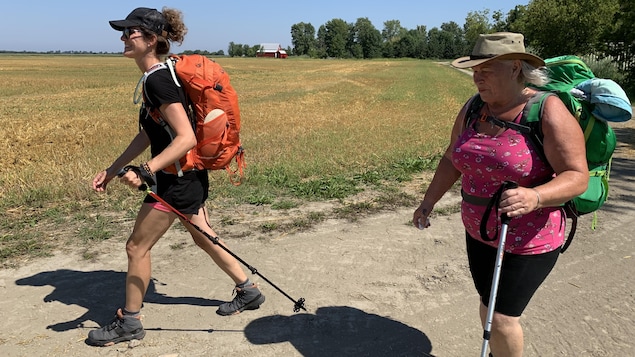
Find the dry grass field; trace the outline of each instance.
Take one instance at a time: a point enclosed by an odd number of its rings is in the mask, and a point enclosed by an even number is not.
[[[230,185],[224,172],[213,172],[212,198],[259,205],[280,203],[286,197],[314,200],[342,197],[359,192],[358,184],[407,180],[412,170],[429,169],[444,148],[452,121],[461,104],[473,91],[468,77],[444,65],[428,61],[402,60],[388,61],[228,58],[218,58],[218,62],[230,73],[233,85],[239,93],[242,116],[242,137],[248,165],[245,182],[238,189]],[[85,241],[117,235],[106,228],[117,219],[130,219],[138,208],[139,198],[121,185],[110,185],[108,195],[96,195],[88,188],[93,175],[110,164],[126,146],[137,131],[137,107],[131,99],[141,74],[132,60],[115,56],[85,56],[3,55],[0,59],[0,115],[0,206],[2,215],[0,229],[0,258],[47,253],[63,236]],[[390,174],[413,165],[402,176]]]

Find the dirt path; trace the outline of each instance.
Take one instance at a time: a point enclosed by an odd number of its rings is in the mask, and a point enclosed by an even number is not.
[[[266,240],[254,238],[231,239],[229,248],[295,299],[305,298],[308,311],[293,312],[293,303],[256,275],[268,300],[261,309],[228,318],[215,315],[216,305],[231,298],[231,283],[190,241],[182,231],[173,229],[153,250],[153,283],[143,311],[147,337],[134,349],[125,343],[105,348],[88,347],[84,341],[89,330],[107,321],[121,301],[127,259],[121,242],[107,241],[100,244],[102,255],[91,263],[74,254],[61,254],[14,269],[0,270],[0,356],[312,356],[478,356],[483,332],[478,323],[477,310],[478,300],[467,271],[463,231],[458,213],[434,219],[431,228],[420,232],[408,225],[414,207],[366,218],[354,224],[335,220],[327,221],[310,231]],[[635,306],[635,246],[633,239],[635,194],[634,167],[635,128],[632,124],[614,126],[621,142],[613,162],[610,201],[598,215],[599,226],[594,232],[589,229],[591,217],[581,218],[576,239],[527,309],[522,321],[526,335],[526,356],[634,356]],[[458,198],[449,195],[442,204],[454,204]],[[173,249],[179,242],[187,242],[184,249]]]

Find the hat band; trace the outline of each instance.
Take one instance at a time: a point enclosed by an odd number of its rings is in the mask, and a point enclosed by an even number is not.
[[[488,55],[470,55],[470,60],[474,60],[489,59],[497,56],[498,55],[490,54]]]

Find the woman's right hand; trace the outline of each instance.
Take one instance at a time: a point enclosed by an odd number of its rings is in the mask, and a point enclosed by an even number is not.
[[[423,201],[420,206],[416,209],[413,215],[413,219],[412,221],[414,226],[419,229],[422,230],[429,227],[430,225],[429,215],[433,208],[426,208]]]
[[[137,171],[130,169],[132,170],[126,170],[124,174],[120,175],[120,179],[122,183],[134,189],[138,189],[145,182]],[[148,184],[152,186],[153,183]]]

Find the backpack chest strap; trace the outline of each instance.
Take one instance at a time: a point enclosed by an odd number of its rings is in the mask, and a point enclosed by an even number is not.
[[[487,116],[483,119],[487,122],[498,127],[506,129],[511,129],[519,133],[526,134],[530,134],[532,129],[529,126],[509,121],[501,120],[492,116]]]
[[[527,135],[532,134],[533,129],[528,123],[527,118],[534,114],[541,115],[542,113],[542,101],[551,93],[539,92],[537,94],[531,97],[523,109],[519,123],[499,119],[493,116],[486,115],[481,113],[481,110],[485,103],[481,99],[479,93],[470,99],[469,109],[466,116],[465,121],[466,127],[471,125],[476,121],[489,123],[495,126],[506,129],[511,129],[519,133]],[[539,103],[538,106],[533,105]]]

